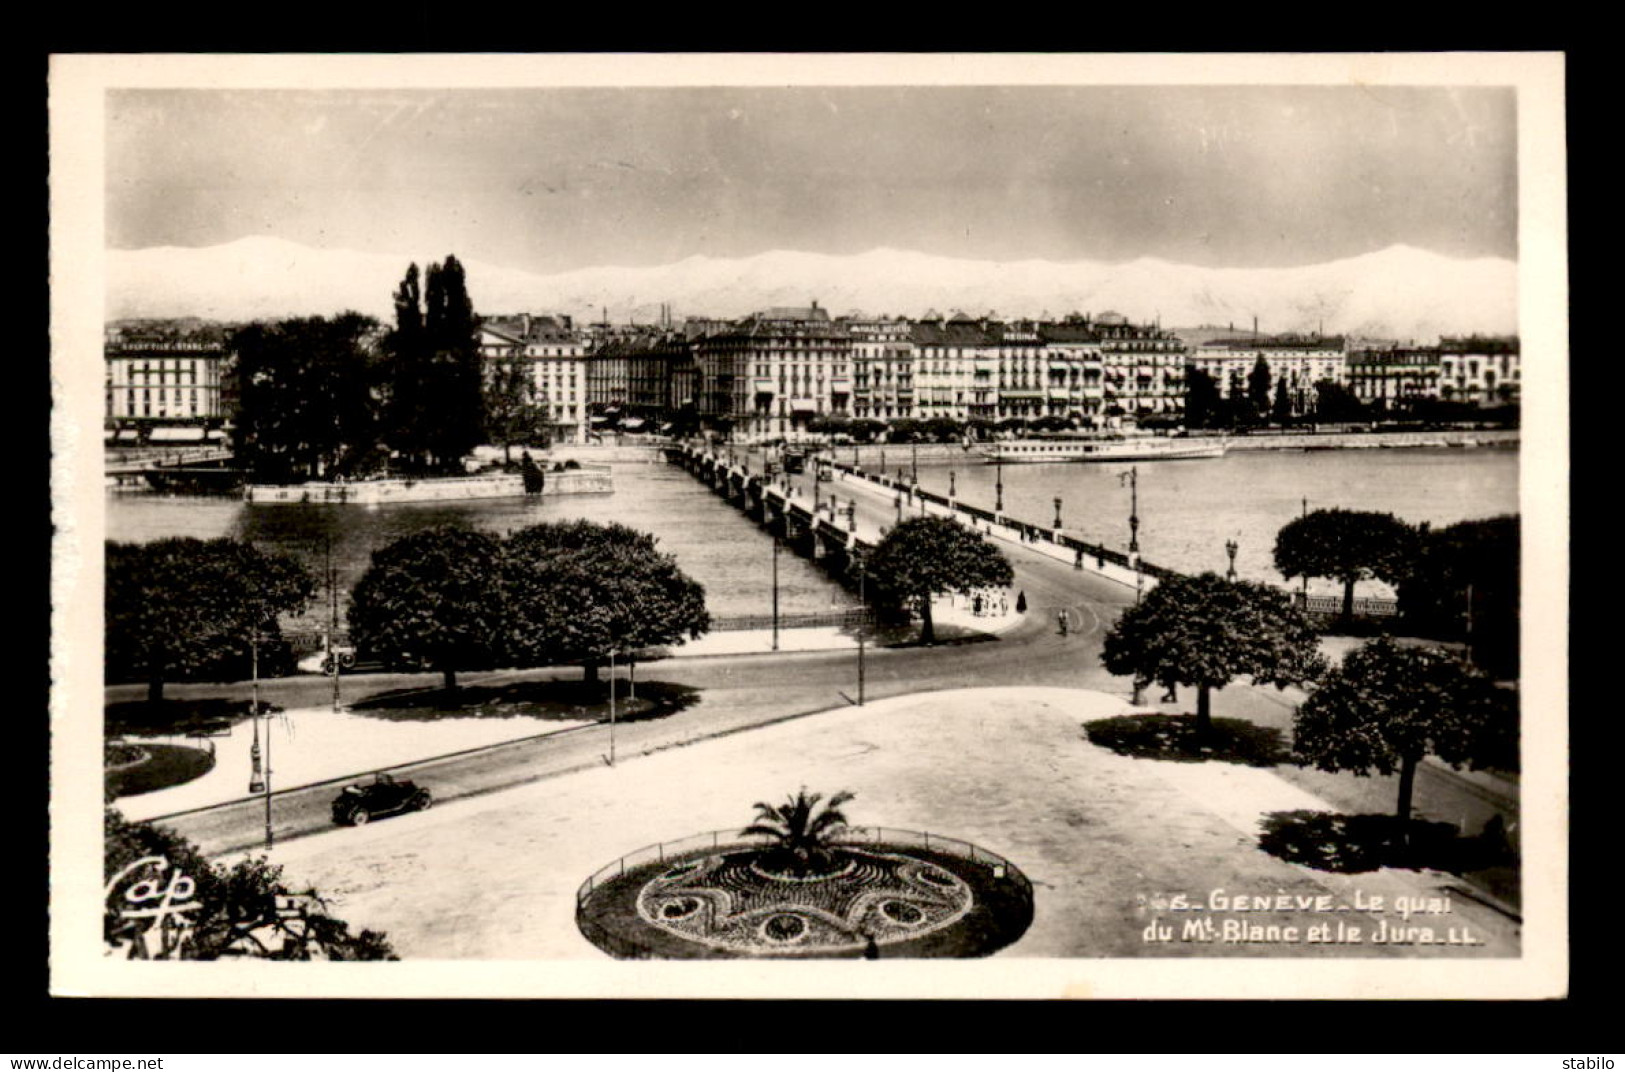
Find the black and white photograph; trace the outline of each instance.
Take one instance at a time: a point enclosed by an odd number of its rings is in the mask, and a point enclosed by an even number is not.
[[[1568,984],[1568,359],[1563,56],[1536,54],[55,55],[50,68],[52,383],[51,991],[59,995],[177,997],[1556,998]]]

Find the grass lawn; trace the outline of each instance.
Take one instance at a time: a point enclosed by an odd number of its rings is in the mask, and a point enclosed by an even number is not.
[[[143,743],[135,747],[146,757],[106,772],[106,785],[115,798],[147,793],[192,781],[209,772],[215,766],[215,756],[204,750],[175,745]]]

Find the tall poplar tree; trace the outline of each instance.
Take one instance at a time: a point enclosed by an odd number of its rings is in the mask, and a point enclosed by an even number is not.
[[[477,322],[467,291],[464,269],[452,255],[443,264],[430,263],[421,280],[416,264],[411,265],[395,295],[396,324],[386,343],[393,365],[389,387],[388,440],[409,472],[424,474],[455,472],[462,458],[482,441],[484,421],[483,383]]]
[[[1271,374],[1269,363],[1260,354],[1247,378],[1247,398],[1251,405],[1253,416],[1261,418],[1269,412],[1271,398],[1270,393]]]

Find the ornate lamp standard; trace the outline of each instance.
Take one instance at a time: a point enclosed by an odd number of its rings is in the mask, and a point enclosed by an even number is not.
[[[1058,496],[1054,498],[1055,518],[1053,528],[1058,530],[1062,528],[1062,511],[1063,499]]]
[[[854,539],[854,567],[857,572],[859,582],[860,614],[858,625],[858,691],[857,702],[859,706],[864,706],[865,674],[865,647],[868,619],[865,588],[866,572],[866,563],[863,550]]]
[[[265,845],[268,850],[274,846],[272,823],[271,780],[271,730],[269,714],[266,721],[263,778],[262,777],[259,732],[260,704],[258,682],[258,658],[259,622],[256,620],[251,637],[251,717],[255,736],[251,745],[251,779],[249,790],[251,794],[263,793],[265,816]]]
[[[1002,452],[996,448],[994,456],[996,467],[996,489],[995,515],[1001,515],[1004,507],[1003,496],[1004,486],[1002,482]]]
[[[780,541],[778,536],[775,532],[772,537],[772,650],[776,652],[779,648],[779,567]]]
[[[956,475],[954,470],[950,468],[949,475],[949,497],[950,501],[956,498]]]
[[[917,450],[917,443],[911,443],[911,484],[918,487]]]
[[[1233,582],[1236,578],[1235,563],[1236,556],[1239,549],[1239,544],[1233,539],[1225,542],[1225,548],[1229,561],[1225,580]]]

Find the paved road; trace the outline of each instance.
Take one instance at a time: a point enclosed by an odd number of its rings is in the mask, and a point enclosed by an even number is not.
[[[857,660],[852,652],[809,653],[677,659],[644,665],[644,680],[679,683],[697,691],[696,703],[667,717],[584,727],[393,769],[431,784],[439,801],[475,795],[607,762],[613,745],[617,762],[635,762],[636,756],[854,703],[857,696]],[[1128,696],[1128,684],[1100,668],[1103,632],[1133,597],[1132,590],[1014,543],[1000,543],[1016,570],[1015,588],[1026,593],[1029,611],[1022,624],[996,638],[926,647],[869,648],[866,660],[865,699],[876,699],[914,692],[1008,684],[1088,688]],[[1465,823],[1470,833],[1496,812],[1516,822],[1516,801],[1466,782],[1445,768],[1429,766],[1418,780],[1416,805],[1420,814]],[[212,854],[256,847],[264,842],[264,800],[248,800],[163,819]],[[1396,796],[1390,780],[1281,768],[1279,773],[1347,812],[1388,812]],[[280,841],[329,828],[332,783],[283,791],[273,796],[273,836]],[[1290,730],[1291,711],[1302,694],[1234,686],[1215,695],[1215,713]],[[860,532],[896,523],[895,496],[852,479],[822,484],[820,498],[836,493],[844,504],[856,498]],[[263,698],[287,708],[325,703],[332,687],[326,679],[293,678],[263,684]],[[358,675],[345,681],[346,700],[400,688],[435,686],[439,675]],[[460,683],[496,683],[578,676],[575,669],[459,675]],[[240,686],[173,686],[175,697],[244,696]],[[1075,627],[1063,638],[1056,629],[1056,611],[1067,608]],[[109,701],[140,696],[140,687],[108,689]],[[810,474],[796,480],[803,502],[810,502],[813,492]]]

